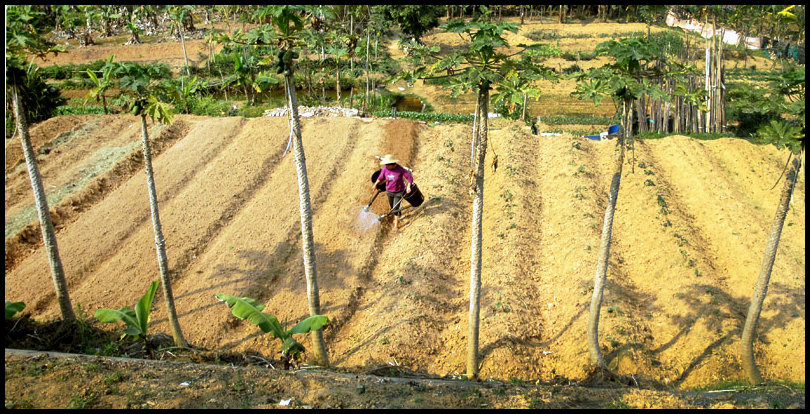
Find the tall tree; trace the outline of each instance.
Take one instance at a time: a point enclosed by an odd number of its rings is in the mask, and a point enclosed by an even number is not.
[[[538,64],[539,52],[543,49],[542,45],[517,45],[517,50],[508,55],[501,51],[511,47],[502,35],[506,31],[517,32],[517,25],[489,23],[484,21],[489,13],[484,7],[482,19],[470,22],[454,19],[441,27],[446,31],[456,33],[466,41],[464,46],[446,56],[438,56],[438,46],[428,48],[413,42],[407,45],[414,51],[411,63],[416,66],[413,70],[399,73],[393,79],[406,79],[411,84],[417,79],[447,78],[449,87],[455,95],[461,91],[472,90],[476,95],[477,109],[473,159],[475,163],[470,172],[471,180],[471,189],[476,194],[473,201],[470,284],[469,296],[470,300],[466,368],[467,378],[477,378],[479,367],[478,341],[479,337],[481,273],[482,263],[482,228],[485,162],[488,132],[489,92],[491,88],[507,81],[509,75],[528,78],[539,77],[552,78],[554,72]],[[521,56],[517,60],[512,56]]]
[[[170,328],[176,347],[186,347],[187,343],[182,333],[176,312],[172,290],[171,277],[159,213],[147,126],[147,115],[153,122],[170,123],[172,119],[170,108],[164,101],[170,92],[154,80],[153,67],[128,63],[121,63],[118,70],[121,75],[121,86],[131,94],[129,108],[130,113],[141,118],[142,143],[147,186],[159,268]]]
[[[316,263],[312,222],[312,214],[304,148],[303,147],[300,120],[297,110],[297,102],[295,86],[292,80],[294,69],[293,61],[298,58],[299,54],[296,50],[302,46],[298,35],[304,27],[304,21],[297,13],[303,10],[299,7],[287,6],[280,6],[275,9],[273,16],[273,23],[279,37],[280,50],[279,54],[278,67],[284,74],[288,108],[290,120],[290,133],[292,141],[299,187],[299,204],[301,221],[302,241],[302,247],[310,315],[320,315],[320,309],[319,290],[317,280]],[[311,331],[315,360],[318,365],[328,366],[329,362],[322,330]]]
[[[181,41],[185,63],[186,74],[190,76],[189,60],[188,59],[187,50],[185,44],[185,40],[184,32],[189,26],[188,22],[191,20],[193,22],[192,16],[193,7],[189,5],[185,5],[181,6],[172,6],[169,13],[172,23],[172,28],[176,28]],[[192,22],[191,28],[193,31],[193,24]]]
[[[785,181],[766,246],[760,271],[754,290],[741,337],[741,356],[743,369],[749,381],[755,384],[763,381],[754,359],[753,343],[758,322],[766,294],[784,222],[790,205],[790,201],[798,178],[804,154],[805,122],[805,74],[804,65],[792,67],[785,71],[771,85],[771,89],[779,96],[783,97],[781,113],[791,114],[792,120],[780,119],[772,121],[757,131],[757,140],[762,143],[770,143],[779,148],[787,148],[790,152],[788,160],[790,167],[785,177]]]
[[[600,43],[596,48],[597,53],[610,55],[615,61],[577,76],[580,81],[573,95],[583,99],[592,99],[597,106],[604,95],[612,96],[617,110],[621,104],[621,130],[616,142],[614,169],[608,196],[599,248],[597,255],[597,263],[587,331],[587,342],[591,364],[604,372],[609,372],[598,342],[598,325],[609,258],[613,221],[617,199],[620,187],[624,158],[625,142],[633,139],[632,125],[633,115],[632,108],[634,101],[651,88],[648,80],[662,77],[658,65],[647,67],[646,63],[662,58],[652,46],[649,38],[634,37]]]
[[[76,319],[69,297],[67,282],[59,253],[57,241],[42,180],[29,134],[26,110],[23,106],[21,94],[31,94],[36,93],[25,88],[28,74],[24,68],[27,56],[34,55],[42,58],[51,53],[57,53],[63,50],[42,36],[43,30],[41,23],[42,13],[35,10],[31,5],[26,6],[7,6],[6,49],[6,73],[7,87],[11,96],[17,134],[19,135],[31,183],[45,248],[49,261],[51,276],[54,284],[57,301],[64,321],[72,321]]]

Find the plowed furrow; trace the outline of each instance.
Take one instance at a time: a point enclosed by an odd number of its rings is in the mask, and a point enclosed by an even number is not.
[[[135,174],[138,179],[130,180],[114,191],[100,203],[88,211],[58,236],[60,251],[71,294],[77,292],[77,300],[87,305],[99,303],[118,289],[113,289],[100,295],[92,294],[85,301],[79,288],[84,279],[110,260],[117,269],[123,269],[123,274],[134,269],[134,265],[126,262],[122,265],[120,256],[130,251],[123,247],[129,243],[132,236],[145,228],[152,232],[149,217],[149,206],[144,177],[140,174]],[[222,148],[219,144],[205,144],[210,139],[197,124],[185,138],[170,148],[161,156],[153,159],[158,198],[165,201],[168,197],[176,194],[189,182],[189,178]],[[34,268],[48,268],[44,253],[29,256],[14,270],[27,274]],[[51,290],[50,276],[45,273],[37,273],[36,283],[41,283],[43,292]],[[35,308],[45,313],[56,309],[46,309],[50,301],[37,301]],[[214,120],[202,122],[212,124],[229,123],[237,127],[240,121]],[[150,262],[154,255],[154,236],[146,236],[151,242]],[[189,151],[186,145],[197,145],[203,151]],[[184,165],[184,169],[167,170],[173,165]],[[115,270],[106,274],[121,277],[121,271]],[[25,297],[31,293],[13,293]],[[115,277],[105,276],[117,283]],[[12,295],[7,288],[6,295]],[[27,303],[34,303],[33,298]]]
[[[89,170],[92,178],[88,181],[81,179],[78,187],[68,183],[72,188],[69,193],[57,203],[49,205],[52,222],[58,233],[61,229],[77,219],[81,213],[89,209],[125,182],[143,167],[143,158],[141,148],[136,145],[130,152],[115,163],[101,169],[91,166]],[[14,235],[5,240],[5,272],[12,270],[16,265],[36,248],[42,245],[41,231],[38,220],[27,225]],[[166,128],[162,128],[159,134],[152,139],[153,145],[152,152],[155,157],[184,136],[188,130],[188,124],[182,120],[177,120]]]
[[[458,273],[468,269],[468,239],[464,227],[458,228],[453,217],[466,215],[463,179],[465,174],[457,165],[468,156],[457,150],[466,147],[466,128],[445,135],[431,129],[420,129],[416,138],[411,121],[392,121],[387,125],[383,149],[396,155],[405,163],[414,146],[418,152],[411,166],[414,170],[415,179],[427,199],[418,212],[404,213],[400,233],[385,232],[386,223],[376,242],[382,248],[373,252],[375,264],[355,312],[336,337],[334,348],[337,363],[348,366],[361,365],[372,367],[390,361],[405,363],[412,369],[428,369],[433,372],[446,365],[447,349],[437,337],[463,309],[463,280],[457,280]],[[387,211],[387,201],[383,200],[381,208],[378,213]],[[363,204],[354,207],[359,211]],[[410,139],[418,139],[418,145]],[[396,141],[402,141],[398,149]]]
[[[546,299],[553,296],[545,282],[548,275],[542,271],[543,253],[541,247],[548,237],[545,216],[550,203],[541,189],[546,184],[543,172],[550,158],[537,143],[537,137],[529,134],[526,128],[510,128],[490,132],[493,155],[496,151],[500,160],[497,172],[487,169],[488,179],[485,189],[484,267],[481,324],[481,340],[482,376],[498,378],[536,378],[540,376],[541,364],[536,363],[541,352],[535,345],[544,338],[546,331]],[[509,359],[525,369],[503,368]]]
[[[208,245],[205,251],[188,267],[187,274],[178,285],[178,310],[181,314],[181,324],[188,326],[190,340],[203,342],[208,346],[238,346],[242,341],[232,342],[223,335],[222,342],[210,342],[209,329],[252,333],[254,327],[237,324],[224,306],[219,307],[213,295],[218,292],[242,296],[248,296],[263,302],[269,301],[266,311],[279,317],[281,321],[297,319],[308,314],[305,285],[300,250],[300,225],[298,183],[292,153],[288,153],[270,173],[264,184]],[[329,134],[315,128],[324,121],[304,119],[302,132],[307,160],[311,205],[314,215],[319,215],[330,192],[338,171],[343,169],[354,143],[351,138],[356,132],[356,120],[344,119],[347,124],[339,130],[344,133]],[[287,139],[286,120],[280,119],[274,127],[261,129],[271,132],[271,140],[279,140],[282,150]],[[202,327],[196,323],[200,311],[205,313],[206,322]],[[271,346],[272,338],[257,337],[256,340]],[[316,252],[322,242],[315,232]],[[317,272],[321,274],[322,263],[316,258]],[[269,117],[262,122],[272,122]]]

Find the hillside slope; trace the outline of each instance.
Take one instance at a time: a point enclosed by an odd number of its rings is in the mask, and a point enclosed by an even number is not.
[[[322,311],[333,321],[325,333],[332,364],[347,367],[392,363],[440,375],[462,374],[465,366],[470,261],[469,126],[454,124],[427,125],[399,119],[307,118],[302,121],[309,180]],[[676,387],[690,387],[742,377],[737,354],[739,335],[778,199],[778,189],[769,189],[781,171],[787,153],[735,139],[702,141],[678,136],[637,143],[635,172],[626,164],[618,202],[599,338],[608,363],[620,373]],[[308,314],[301,253],[297,182],[293,156],[283,156],[289,132],[286,118],[215,118],[179,116],[171,126],[151,125],[150,135],[160,150],[153,159],[160,210],[181,327],[192,345],[276,355],[279,344],[256,328],[233,317],[215,293],[254,297],[282,321],[296,322]],[[565,135],[552,138],[533,136],[524,125],[499,120],[492,125],[485,189],[483,274],[480,346],[483,378],[522,379],[583,378],[587,359],[585,330],[614,146]],[[134,116],[86,116],[45,122],[32,129],[36,149],[48,142],[54,147],[40,159],[46,187],[93,186],[101,179],[117,181],[93,197],[80,200],[56,233],[73,303],[91,314],[97,309],[133,306],[151,281],[159,278],[143,169],[136,168],[140,135]],[[755,348],[765,378],[804,382],[805,344],[805,183],[803,173],[786,221]],[[45,254],[35,241],[9,256],[9,225],[33,200],[24,169],[14,172],[7,155],[5,300],[24,301],[35,319],[59,317]],[[406,214],[400,232],[390,231],[388,222],[364,232],[357,224],[358,215],[371,196],[369,176],[379,166],[374,156],[392,152],[411,168],[427,201]],[[164,302],[159,292],[150,329],[168,333]],[[119,148],[114,162],[98,163],[99,152]],[[80,179],[81,164],[99,168],[91,178]],[[371,207],[378,215],[388,210],[384,194]],[[71,139],[53,140],[54,135],[71,130]],[[499,156],[498,171],[488,168],[494,154]]]

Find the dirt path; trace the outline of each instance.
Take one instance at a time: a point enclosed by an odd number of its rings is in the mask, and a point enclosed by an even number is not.
[[[393,378],[359,373],[316,370],[284,371],[258,366],[227,366],[181,362],[92,357],[71,354],[6,351],[5,399],[7,408],[103,408],[126,409],[151,408],[165,409],[182,408],[414,408],[649,408],[805,408],[804,395],[774,389],[755,392],[674,392],[626,388],[603,389],[556,385],[497,382],[481,382],[420,378]]]

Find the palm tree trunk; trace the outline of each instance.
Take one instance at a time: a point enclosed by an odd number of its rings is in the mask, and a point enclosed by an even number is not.
[[[525,122],[526,121],[527,103],[527,93],[524,92],[523,95],[523,105],[521,117],[521,120]]]
[[[478,378],[478,356],[480,309],[481,271],[482,265],[482,227],[484,184],[485,161],[487,142],[487,126],[489,89],[489,85],[481,85],[479,89],[479,109],[480,122],[478,146],[476,153],[477,157],[475,180],[475,190],[476,194],[473,203],[473,211],[471,253],[470,300],[469,312],[466,373],[469,379]]]
[[[755,363],[753,347],[753,342],[757,325],[767,290],[783,226],[789,207],[789,203],[796,184],[803,154],[795,156],[791,168],[787,174],[780,200],[772,225],[761,268],[746,318],[741,338],[741,353],[743,369],[749,381],[754,384],[762,383],[763,379]]]
[[[616,156],[614,164],[615,168],[609,192],[609,201],[605,213],[596,270],[594,286],[590,309],[587,332],[587,341],[591,364],[603,369],[607,369],[607,365],[602,355],[598,340],[598,330],[599,318],[607,272],[614,214],[619,190],[624,158],[624,143],[625,135],[633,134],[630,130],[631,125],[627,119],[632,117],[632,110],[628,108],[629,102],[625,101],[623,109],[623,130],[617,139],[615,151]]]
[[[31,182],[43,237],[44,247],[49,260],[51,274],[56,293],[56,297],[64,321],[72,321],[76,319],[69,297],[66,280],[59,252],[53,224],[50,216],[48,203],[39,169],[36,162],[36,157],[30,140],[27,121],[20,97],[20,90],[18,85],[10,85],[12,94],[14,116]]]
[[[166,301],[167,313],[171,331],[176,346],[181,347],[186,347],[187,343],[184,338],[180,328],[174,303],[168,266],[168,262],[165,247],[165,242],[163,237],[159,215],[149,143],[146,121],[146,114],[141,114],[142,139],[142,143],[144,155],[144,161],[153,226],[160,273],[164,296]]]
[[[304,149],[303,148],[300,122],[297,110],[297,100],[292,78],[292,70],[288,70],[285,75],[285,83],[290,119],[290,132],[292,138],[299,188],[299,202],[301,222],[303,259],[307,288],[308,303],[310,315],[320,315],[320,305],[317,278],[312,223],[312,215]],[[315,364],[323,366],[329,366],[329,362],[322,330],[312,331],[310,335],[314,350]]]

